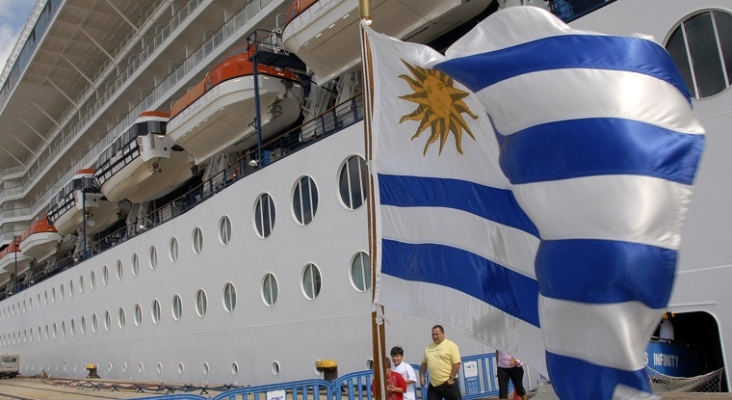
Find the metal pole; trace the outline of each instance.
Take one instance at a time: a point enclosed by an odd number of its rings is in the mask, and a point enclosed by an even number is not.
[[[82,204],[83,220],[82,233],[83,237],[82,241],[83,245],[83,257],[82,261],[86,259],[87,245],[87,240],[86,227],[87,226],[86,219],[86,207],[85,203],[86,203],[85,199],[86,195],[85,196],[86,190],[86,184],[85,179],[87,178],[82,177],[81,180],[82,186],[81,184]]]
[[[14,237],[13,243],[15,252],[14,253],[14,260],[15,264],[14,266],[15,270],[14,275],[14,285],[13,292],[14,294],[17,290],[17,281],[18,267],[17,262],[18,242],[17,243],[18,238],[15,234]]]
[[[361,18],[362,20],[366,20],[370,21],[371,19],[371,9],[370,0],[359,0],[359,6]]]
[[[256,32],[251,36],[255,39],[252,41],[250,36],[250,45],[254,47],[255,53],[250,59],[253,64],[254,91],[255,97],[255,125],[257,132],[257,157],[258,165],[261,165],[263,161],[262,156],[262,144],[261,121],[260,101],[259,92],[258,67],[256,48]]]

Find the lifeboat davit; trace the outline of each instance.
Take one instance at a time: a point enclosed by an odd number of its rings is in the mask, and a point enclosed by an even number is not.
[[[83,225],[86,221],[86,234],[88,235],[100,232],[115,223],[118,219],[116,203],[108,201],[93,183],[94,169],[82,169],[63,187],[51,199],[47,213],[50,221],[60,234],[64,236],[73,232],[77,229],[83,229]]]
[[[43,261],[57,252],[64,252],[72,249],[73,245],[69,242],[63,241],[63,237],[50,222],[47,215],[44,214],[31,224],[24,234],[19,246],[22,253],[39,262]]]
[[[297,55],[315,74],[317,82],[325,82],[330,80],[360,63],[360,47],[353,45],[354,39],[358,44],[360,15],[357,0],[294,0],[288,11],[282,38],[285,49]],[[374,30],[409,42],[426,43],[463,24],[487,9],[493,0],[372,0],[371,7]]]
[[[0,269],[6,271],[7,273],[17,273],[18,276],[29,269],[32,258],[25,254],[20,249],[20,238],[10,243],[4,250],[0,251]],[[0,276],[0,280],[9,279],[9,274],[7,278]]]
[[[208,73],[204,79],[193,87],[171,106],[171,118],[167,126],[168,134],[179,145],[190,152],[196,164],[201,164],[212,156],[225,150],[234,151],[246,149],[257,143],[255,97],[254,69],[247,49],[239,49],[231,52],[227,58]],[[258,78],[262,139],[294,123],[300,115],[303,96],[303,88],[298,82],[296,74],[274,67],[258,64]]]
[[[116,138],[98,157],[94,179],[95,184],[108,201],[115,202],[127,199],[134,203],[140,203],[156,199],[170,193],[192,177],[193,160],[189,153],[175,143],[173,139],[166,134],[166,127],[169,120],[169,113],[154,111],[142,112],[129,128]]]

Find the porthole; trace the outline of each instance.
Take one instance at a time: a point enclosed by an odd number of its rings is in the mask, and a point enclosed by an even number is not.
[[[73,297],[74,293],[74,284],[73,280],[70,280],[69,283],[68,287],[69,289],[69,296],[72,297]],[[40,305],[40,298],[39,300],[39,307]]]
[[[28,299],[28,310],[31,311],[33,310],[33,299],[34,298],[30,297]]]
[[[175,295],[173,299],[172,305],[171,309],[173,318],[177,321],[181,318],[182,312],[182,303],[181,299],[179,295]]]
[[[235,308],[236,304],[237,296],[236,290],[234,286],[231,282],[227,282],[224,287],[223,292],[223,303],[224,307],[227,312],[232,312]]]
[[[112,363],[108,363],[107,369],[110,374],[113,370],[113,366]]]
[[[304,176],[299,179],[294,188],[292,198],[292,207],[294,216],[297,222],[302,225],[307,225],[312,221],[317,211],[319,199],[317,187],[313,179],[308,176]]]
[[[155,246],[151,246],[149,252],[149,265],[150,269],[155,270],[157,266],[158,260],[157,249]]]
[[[37,339],[40,341],[42,338],[42,331],[40,326],[38,326],[37,329]]]
[[[109,331],[111,327],[111,315],[109,311],[105,311],[104,320],[104,326],[106,331]]]
[[[259,196],[255,205],[254,216],[254,225],[257,235],[261,238],[266,238],[271,234],[275,224],[276,216],[276,211],[274,202],[270,195],[266,193],[264,193]]]
[[[92,320],[91,324],[92,332],[96,333],[98,328],[98,319],[96,314],[94,313],[92,316]]]
[[[54,339],[57,338],[58,330],[57,324],[55,323],[53,323],[52,326],[52,335]]]
[[[143,363],[139,363],[138,366],[138,370],[141,375],[144,371],[144,367]]]
[[[178,366],[178,371],[179,375],[182,375],[185,369],[184,365],[183,363],[179,363]]]
[[[54,286],[51,291],[51,303],[54,303],[55,305],[56,297],[56,290]],[[13,314],[15,314],[15,305],[13,305]]]
[[[374,367],[374,363],[373,359],[368,359],[367,358],[366,365],[367,370],[373,370]]]
[[[86,325],[86,320],[85,316],[82,316],[80,319],[80,330],[81,334],[85,334],[87,326]]]
[[[136,326],[140,326],[143,318],[142,311],[140,304],[136,304],[134,308],[134,322]]]
[[[280,366],[279,362],[275,361],[272,364],[272,374],[276,376],[280,374]]]
[[[137,276],[139,272],[139,258],[137,254],[138,253],[133,253],[131,260],[131,269],[133,276]]]
[[[205,363],[204,361],[202,369],[204,375],[208,375],[209,371],[209,365],[206,361]]]
[[[94,271],[91,271],[90,276],[90,280],[89,285],[91,290],[93,290],[95,289],[96,281],[96,276]]]
[[[122,372],[125,373],[127,372],[128,367],[127,363],[123,363],[122,366]]]
[[[666,48],[680,72],[692,96],[696,98],[706,98],[721,92],[730,86],[732,78],[732,14],[719,10],[711,10],[694,15],[682,22],[670,36]]]
[[[171,262],[176,262],[178,257],[178,243],[177,238],[173,237],[170,239],[169,246],[169,258]]]
[[[81,276],[79,278],[79,293],[82,294],[84,293],[84,278],[85,277]]]
[[[69,324],[70,332],[71,336],[75,336],[76,328],[76,324],[74,319],[72,318],[70,321],[70,326]]]
[[[264,302],[268,306],[272,306],[276,303],[278,294],[278,284],[276,279],[274,275],[268,272],[264,277],[262,283],[262,298]]]
[[[116,264],[116,279],[119,281],[121,281],[123,277],[123,265],[121,260],[118,260]]]
[[[364,292],[370,289],[371,285],[371,268],[369,255],[364,252],[359,252],[351,259],[351,274],[350,274],[352,286],[359,292]]]
[[[196,291],[196,311],[199,317],[205,316],[207,309],[207,297],[205,292],[202,288]]]
[[[162,363],[158,363],[157,366],[157,373],[160,374],[162,373],[163,369]]]
[[[125,325],[126,319],[126,315],[125,311],[123,307],[120,307],[118,313],[118,325],[120,329],[123,329]]]
[[[219,222],[219,239],[221,244],[226,245],[229,243],[231,236],[231,222],[228,216],[223,216]]]
[[[316,265],[312,263],[308,263],[303,269],[302,278],[302,291],[306,298],[313,300],[319,295],[321,288],[322,283],[321,279],[322,279],[320,271]]]
[[[151,310],[151,316],[153,323],[158,324],[158,323],[160,319],[161,308],[160,303],[156,298],[153,302]]]
[[[202,232],[200,228],[197,227],[193,229],[192,236],[192,248],[194,253],[196,254],[200,254],[202,250],[203,242],[203,236]]]
[[[64,286],[65,285],[61,284],[59,289],[59,299],[63,301],[65,296],[65,293]]]
[[[103,285],[106,286],[108,285],[109,277],[109,270],[107,265],[104,265],[102,271],[102,277]]]
[[[65,337],[66,335],[66,325],[65,321],[62,321],[61,324],[61,337]]]
[[[234,361],[231,365],[231,369],[232,375],[237,375],[239,370],[238,364],[235,362]]]
[[[368,175],[365,161],[360,155],[352,155],[341,166],[339,174],[339,193],[341,202],[346,208],[351,210],[358,209],[364,202],[366,198],[368,184],[367,175]]]

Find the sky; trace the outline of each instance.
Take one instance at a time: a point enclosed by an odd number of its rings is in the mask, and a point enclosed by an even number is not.
[[[7,60],[12,50],[15,45],[19,35],[37,0],[0,0],[0,73],[4,68]]]

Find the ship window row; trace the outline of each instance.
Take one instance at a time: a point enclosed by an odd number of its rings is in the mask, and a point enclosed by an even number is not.
[[[65,363],[62,365],[56,362],[54,370],[51,364],[38,363],[37,367],[38,371],[70,371],[75,372],[84,370],[86,363]],[[276,376],[280,373],[281,367],[279,362],[274,360],[269,367],[272,374]],[[234,361],[230,364],[230,373],[235,376],[238,375],[240,368],[238,362]],[[201,364],[201,373],[208,376],[212,367],[207,361]],[[25,364],[20,368],[25,371],[32,371],[36,370],[36,364]],[[126,362],[120,363],[120,369],[122,373],[132,372]],[[154,367],[158,374],[162,374],[164,367],[162,362],[158,362]],[[184,363],[180,362],[177,365],[178,374],[182,375],[186,369]],[[141,374],[145,371],[145,364],[141,362],[137,364],[136,371]],[[321,376],[322,372],[318,371],[317,365],[321,360],[316,360],[314,363],[313,371],[316,376]],[[107,363],[106,371],[111,374],[115,369],[113,363]],[[369,359],[366,364],[369,369],[373,369],[373,361]]]
[[[341,203],[346,208],[352,210],[360,208],[365,202],[367,190],[367,170],[365,160],[360,155],[352,155],[345,159],[339,168],[338,191]],[[311,176],[304,175],[297,180],[292,193],[292,208],[293,216],[299,225],[307,225],[314,220],[319,205],[319,195],[317,185]],[[276,206],[273,198],[267,193],[261,193],[254,204],[253,225],[257,236],[263,239],[268,238],[274,230],[276,219]],[[306,266],[304,275],[307,282],[303,284],[303,293],[307,299],[315,299],[320,292],[320,278],[318,269],[313,266]],[[232,240],[232,224],[228,216],[224,216],[219,219],[218,230],[218,237],[221,244],[226,245]],[[202,254],[204,243],[204,233],[199,227],[194,227],[192,234],[191,248],[195,254]],[[83,276],[79,276],[77,289],[79,294],[83,294],[88,284],[89,290],[95,290],[97,283],[96,271],[92,271],[87,282]],[[171,262],[176,262],[179,256],[179,240],[173,236],[168,243],[168,257]],[[50,298],[47,291],[37,295],[37,304],[45,306],[57,300],[56,288],[52,288]],[[158,252],[156,246],[151,246],[148,255],[148,265],[153,271],[158,267]],[[140,274],[140,259],[136,252],[131,258],[130,271],[133,276]],[[270,304],[276,296],[276,290],[271,289],[274,279],[267,279],[266,284],[268,288],[265,303]],[[101,271],[101,281],[104,286],[110,285],[110,268],[105,264]],[[124,275],[123,261],[118,260],[115,267],[115,279],[122,282]],[[21,311],[21,306],[13,304],[12,309],[0,311],[0,320]],[[353,286],[360,290],[365,290],[366,285],[363,277],[352,278]],[[74,280],[68,282],[68,297],[74,297]],[[31,297],[28,307],[24,299],[22,309],[23,313],[33,306]],[[62,301],[66,293],[62,283],[58,297]],[[69,185],[80,185],[82,180],[78,180]]]
[[[357,292],[365,292],[370,290],[372,281],[370,259],[368,254],[362,251],[353,256],[350,263],[349,279],[352,286]],[[302,295],[309,300],[315,300],[322,290],[323,280],[320,268],[315,263],[308,263],[303,267],[300,277]],[[273,273],[269,272],[262,277],[260,293],[262,301],[266,306],[271,307],[275,305],[277,301],[279,288],[278,280]],[[225,311],[230,313],[235,310],[237,299],[237,291],[233,283],[227,282],[224,286],[222,292],[222,304]],[[208,310],[208,295],[204,289],[198,289],[195,294],[194,306],[196,314],[200,317],[204,317]],[[183,301],[180,295],[175,295],[171,302],[171,317],[177,321],[183,317]],[[153,323],[158,324],[161,319],[161,302],[156,298],[151,305],[150,315]],[[143,307],[139,304],[135,304],[133,314],[134,324],[139,327],[143,321]],[[126,313],[124,307],[119,307],[117,315],[117,324],[121,330],[126,325]],[[1,312],[3,319],[20,312],[20,304],[14,304]],[[15,334],[5,334],[0,341],[0,345],[15,344]],[[112,323],[111,313],[106,310],[103,321],[105,330],[110,330]],[[96,333],[98,324],[97,315],[93,313],[91,323],[92,331]],[[80,320],[80,330],[83,335],[86,331],[87,323],[86,319],[83,315]],[[73,318],[70,322],[70,328],[71,336],[75,335],[76,323]],[[61,327],[61,336],[66,337],[66,323],[62,320]],[[57,337],[58,327],[54,322],[51,332],[53,338]],[[46,326],[44,338],[48,339],[49,326]],[[37,339],[41,340],[41,330],[39,326]],[[26,343],[26,335],[24,331],[22,342]],[[45,291],[44,298],[49,293]],[[18,331],[18,341],[21,336]],[[55,287],[51,292],[55,294]],[[31,296],[29,304],[33,302]],[[84,281],[82,276],[79,281]]]

